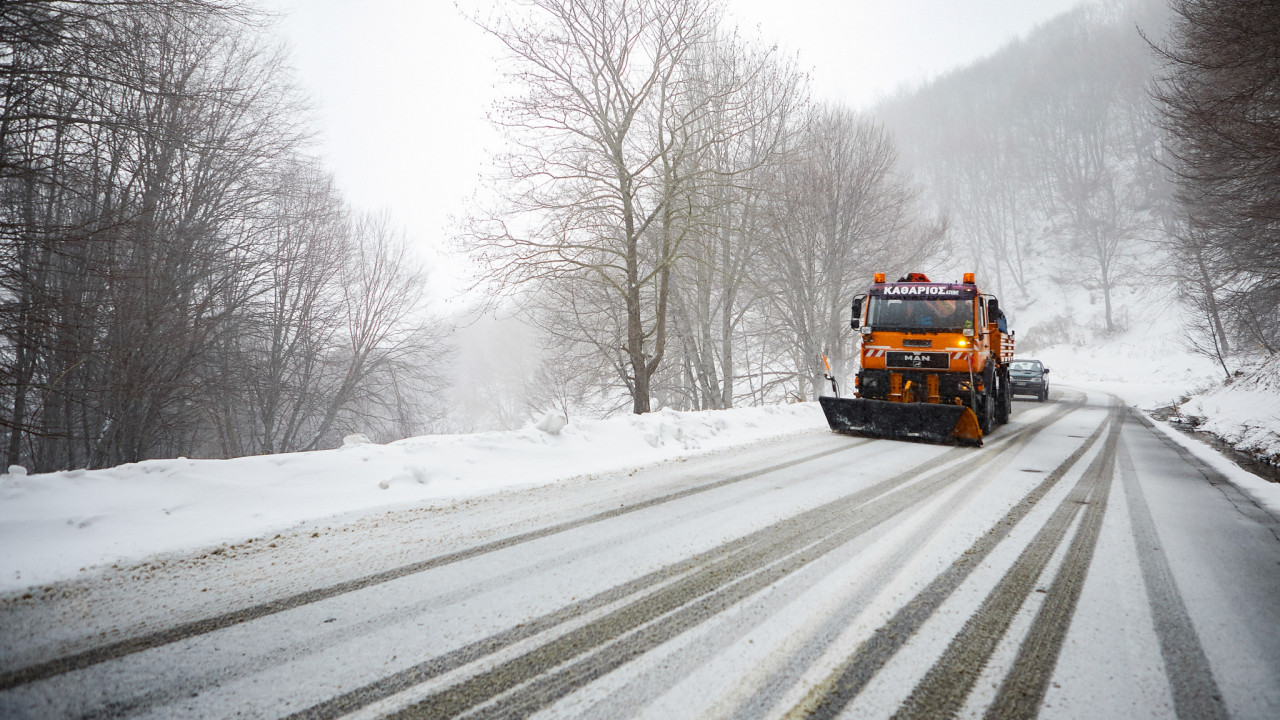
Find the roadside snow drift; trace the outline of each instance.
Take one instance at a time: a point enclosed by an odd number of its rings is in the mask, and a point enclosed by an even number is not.
[[[311,520],[391,505],[426,504],[646,465],[698,451],[739,445],[801,431],[827,428],[817,402],[708,412],[661,411],[647,415],[568,423],[553,415],[519,431],[417,437],[378,446],[357,433],[339,449],[219,460],[151,460],[108,469],[28,475],[18,466],[0,480],[0,592],[70,577],[94,565],[141,558],[156,553],[197,549],[274,532]]]
[[[1179,414],[1198,430],[1213,433],[1235,447],[1273,465],[1280,465],[1280,356],[1273,357],[1251,372],[1225,385],[1192,396],[1178,407]]]

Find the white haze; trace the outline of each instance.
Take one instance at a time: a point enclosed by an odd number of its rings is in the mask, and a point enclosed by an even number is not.
[[[349,200],[357,207],[387,211],[416,244],[429,268],[438,311],[457,318],[459,348],[447,427],[455,431],[516,427],[525,403],[522,381],[536,370],[536,350],[520,341],[533,338],[508,321],[467,329],[477,297],[467,294],[469,268],[465,259],[447,249],[461,217],[481,188],[486,158],[501,147],[501,139],[485,117],[500,92],[500,47],[468,18],[488,18],[495,4],[490,0],[464,0],[459,3],[380,0],[355,4],[338,0],[262,0],[277,17],[277,32],[289,48],[300,84],[314,103],[318,128],[317,148]],[[984,0],[959,4],[945,0],[915,0],[893,3],[835,0],[727,0],[728,21],[746,35],[776,45],[809,74],[813,97],[863,109],[890,93],[921,84],[949,70],[988,55],[1074,5],[1077,0]]]
[[[315,105],[319,128],[318,149],[352,203],[367,209],[387,209],[437,264],[436,280],[447,288],[438,297],[451,308],[463,286],[461,262],[441,255],[456,218],[476,191],[487,154],[499,148],[500,138],[487,123],[486,114],[498,94],[499,47],[462,13],[485,18],[492,3],[485,0],[444,1],[381,0],[353,3],[342,0],[263,0],[264,7],[278,14],[277,32],[289,46],[298,79]],[[894,2],[827,0],[729,0],[726,4],[730,22],[798,57],[800,67],[810,73],[815,97],[863,108],[906,85],[914,85],[990,53],[1075,4],[1078,0],[984,0],[961,3],[938,0]]]

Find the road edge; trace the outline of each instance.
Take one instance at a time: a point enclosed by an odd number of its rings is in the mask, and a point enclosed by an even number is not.
[[[1132,409],[1144,425],[1156,429],[1169,441],[1186,451],[1233,486],[1269,515],[1274,525],[1280,526],[1280,484],[1272,482],[1240,466],[1210,445],[1194,437],[1190,437],[1168,423],[1152,416],[1149,412],[1131,405]]]

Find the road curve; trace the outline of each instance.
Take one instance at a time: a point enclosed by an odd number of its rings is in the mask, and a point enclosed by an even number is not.
[[[1280,718],[1280,521],[1114,398],[1068,387],[1047,403],[1016,403],[1012,420],[979,448],[955,448],[807,433],[747,448],[438,508],[398,510],[191,558],[170,558],[0,601],[0,717],[581,718],[1087,717]]]

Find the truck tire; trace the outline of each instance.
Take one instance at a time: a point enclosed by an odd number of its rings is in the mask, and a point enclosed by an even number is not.
[[[1011,414],[1012,395],[1009,381],[1006,374],[1001,373],[998,377],[999,378],[998,389],[996,397],[995,423],[999,425],[1007,424]]]
[[[989,392],[985,392],[977,399],[982,411],[977,413],[978,417],[979,427],[984,436],[990,433],[993,425],[993,421],[995,405],[993,393]]]

